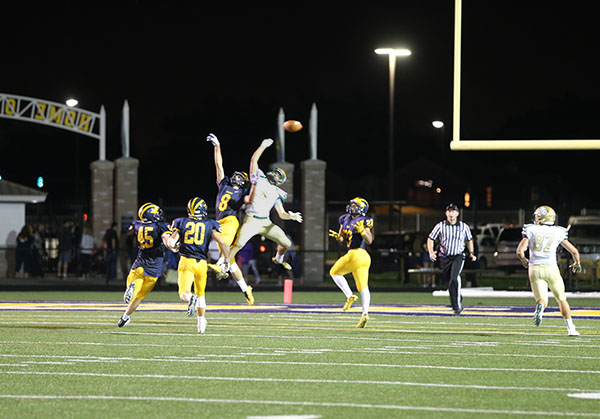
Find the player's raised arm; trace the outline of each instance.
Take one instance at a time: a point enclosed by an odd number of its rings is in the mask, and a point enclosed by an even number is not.
[[[219,139],[212,133],[207,136],[207,141],[212,143],[214,147],[214,159],[216,171],[216,179],[218,185],[225,175],[221,150]]]
[[[264,151],[273,144],[273,140],[269,138],[262,141],[260,146],[256,149],[251,158],[249,172],[250,181],[252,186],[251,187],[249,194],[244,197],[244,202],[247,204],[253,202],[256,184],[258,180],[258,169],[259,171],[258,162]]]
[[[250,175],[252,181],[252,175],[255,175],[259,168],[258,166],[258,162],[261,156],[265,150],[273,144],[273,140],[269,138],[262,141],[260,146],[256,149],[251,158],[250,165]]]

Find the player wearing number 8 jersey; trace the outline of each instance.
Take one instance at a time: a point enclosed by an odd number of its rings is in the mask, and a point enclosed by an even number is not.
[[[121,328],[130,322],[130,316],[154,287],[158,278],[162,273],[163,264],[164,246],[171,234],[167,223],[163,221],[163,212],[156,204],[146,203],[139,208],[138,215],[140,219],[133,222],[129,229],[134,230],[137,238],[138,254],[132,265],[130,272],[127,278],[127,287],[123,299],[128,306],[117,325]]]
[[[578,250],[568,240],[568,230],[562,227],[555,226],[556,214],[550,206],[539,206],[534,213],[534,224],[528,224],[523,227],[523,237],[517,248],[517,254],[523,265],[527,269],[532,290],[536,303],[536,307],[534,315],[534,323],[537,327],[541,324],[543,312],[548,303],[548,287],[552,291],[555,298],[558,303],[561,313],[566,322],[569,336],[575,336],[579,335],[572,321],[570,307],[567,301],[564,283],[557,264],[556,253],[559,245],[565,248],[573,258],[574,262],[570,267],[575,274],[581,272],[580,257]],[[525,255],[525,250],[529,250],[529,259]]]
[[[188,201],[188,217],[175,218],[171,225],[172,235],[168,241],[168,248],[179,248],[180,258],[178,269],[178,284],[180,298],[188,303],[188,315],[193,316],[195,310],[197,315],[198,333],[204,333],[207,323],[205,317],[206,304],[205,295],[207,272],[207,256],[209,243],[211,238],[217,242],[225,256],[229,257],[229,247],[224,241],[220,234],[221,226],[216,220],[206,218],[207,214],[207,205],[203,199],[196,197]],[[195,293],[191,292],[193,283]]]
[[[216,218],[221,225],[221,234],[227,246],[231,246],[235,239],[239,228],[239,223],[237,215],[244,204],[250,189],[248,180],[248,174],[244,172],[236,171],[229,177],[225,175],[221,150],[220,142],[214,134],[207,135],[207,141],[212,143],[214,147],[214,159],[216,171],[216,179],[218,187],[218,191],[216,203]],[[249,305],[254,305],[253,288],[247,285],[240,270],[234,260],[231,260],[230,272],[236,281],[241,290],[244,294]],[[227,274],[222,273],[220,267],[226,259],[221,250],[221,256],[216,265],[209,265],[209,268],[216,270],[219,279],[227,278]]]

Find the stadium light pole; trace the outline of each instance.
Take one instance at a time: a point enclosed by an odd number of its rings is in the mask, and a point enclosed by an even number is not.
[[[388,160],[388,189],[389,187],[388,198],[390,201],[394,201],[394,102],[395,76],[396,58],[399,56],[403,57],[411,55],[411,51],[407,49],[379,48],[374,50],[377,55],[388,55],[389,61],[389,115]]]

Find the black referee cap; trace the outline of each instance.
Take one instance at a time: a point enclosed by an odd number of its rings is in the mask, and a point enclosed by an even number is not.
[[[448,210],[454,210],[459,211],[459,209],[457,205],[453,203],[451,203],[447,205],[445,210],[447,211]]]

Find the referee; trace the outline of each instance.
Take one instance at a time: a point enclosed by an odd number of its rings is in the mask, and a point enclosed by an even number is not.
[[[458,220],[459,210],[456,204],[451,203],[445,209],[446,220],[437,223],[427,238],[427,246],[430,258],[434,263],[440,257],[440,267],[444,277],[447,282],[450,299],[455,315],[460,315],[463,310],[462,303],[460,272],[462,271],[465,259],[464,251],[466,241],[469,254],[472,261],[476,261],[477,258],[474,252],[473,238],[469,226],[465,223]],[[439,256],[434,249],[434,242],[439,239],[440,244],[439,249]]]

